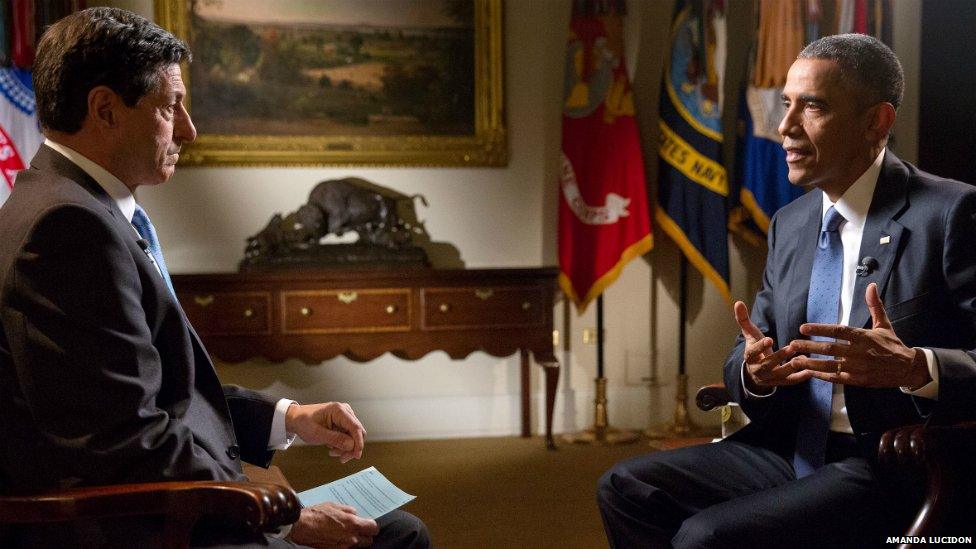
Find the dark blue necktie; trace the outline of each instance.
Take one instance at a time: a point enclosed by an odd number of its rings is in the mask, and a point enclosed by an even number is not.
[[[151,254],[158,267],[160,272],[171,292],[174,296],[176,295],[162,254],[157,234],[154,227],[145,211],[137,204],[133,215],[132,224],[136,229],[139,234],[148,244],[148,250]]]
[[[838,324],[843,268],[843,248],[838,229],[844,218],[831,205],[824,217],[812,269],[807,305],[807,323]],[[794,466],[797,478],[805,477],[824,464],[827,436],[829,429],[833,383],[813,378],[802,388]],[[814,336],[813,341],[833,341],[830,338]],[[814,354],[810,358],[832,358]]]

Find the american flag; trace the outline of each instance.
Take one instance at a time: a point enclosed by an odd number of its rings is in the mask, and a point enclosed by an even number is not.
[[[11,192],[17,172],[25,168],[42,143],[44,138],[40,131],[36,111],[36,104],[31,79],[30,71],[13,67],[0,69],[0,205],[4,202]]]

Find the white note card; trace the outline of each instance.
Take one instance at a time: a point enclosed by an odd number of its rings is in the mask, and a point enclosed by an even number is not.
[[[297,494],[303,507],[309,507],[320,503],[329,502],[344,504],[355,508],[359,516],[376,519],[404,505],[417,497],[406,493],[397,487],[374,467],[369,468],[349,476]]]

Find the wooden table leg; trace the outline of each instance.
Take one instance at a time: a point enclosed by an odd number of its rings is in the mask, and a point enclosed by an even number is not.
[[[529,350],[525,349],[520,349],[521,363],[521,406],[522,422],[521,437],[531,437],[530,396],[530,375]]]
[[[552,428],[553,424],[554,408],[556,393],[560,371],[559,363],[554,360],[551,362],[544,362],[540,363],[543,367],[545,374],[546,396],[546,444],[548,449],[555,450],[556,446],[554,442]]]
[[[545,438],[547,449],[556,450],[553,433],[554,408],[557,388],[560,372],[560,365],[553,355],[542,357],[536,354],[535,358],[545,373],[546,411]],[[530,397],[530,377],[529,350],[523,348],[520,352],[521,362],[521,396],[522,418],[522,438],[531,436]]]

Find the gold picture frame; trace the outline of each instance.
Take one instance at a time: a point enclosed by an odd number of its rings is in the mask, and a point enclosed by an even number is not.
[[[451,132],[416,132],[388,135],[372,134],[368,127],[344,134],[305,132],[269,134],[226,129],[208,133],[206,125],[198,125],[199,134],[195,142],[185,145],[179,164],[190,166],[307,166],[330,165],[387,166],[505,166],[508,161],[508,146],[504,115],[502,0],[471,0],[473,49],[473,89],[469,92],[473,99],[473,116],[465,117],[462,125],[455,124]],[[204,5],[206,9],[239,0],[155,0],[155,14],[157,23],[194,47],[190,11]],[[187,89],[186,101],[192,115],[194,84],[191,68],[184,65],[182,73]],[[331,78],[320,77],[319,85],[332,87]],[[407,119],[391,111],[388,119]],[[232,116],[218,119],[229,124],[234,121]],[[266,2],[279,10],[282,2]],[[252,123],[253,127],[268,128],[268,124]],[[200,56],[195,52],[194,66],[200,62]],[[349,91],[349,81],[343,81],[342,86]],[[403,41],[405,33],[401,30],[397,36]],[[373,126],[373,118],[369,118],[365,125]],[[296,119],[296,125],[310,119]],[[267,33],[269,24],[264,24],[263,32]],[[203,119],[194,114],[194,121]]]

